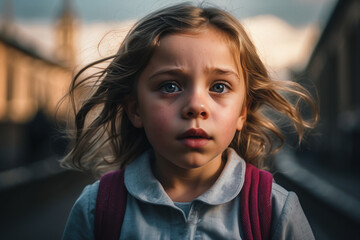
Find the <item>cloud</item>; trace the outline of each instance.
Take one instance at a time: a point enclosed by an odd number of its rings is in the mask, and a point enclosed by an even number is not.
[[[298,28],[293,27],[281,19],[273,15],[262,15],[248,18],[241,21],[249,33],[257,48],[260,56],[266,65],[275,72],[279,72],[286,71],[287,68],[306,64],[319,34],[319,30],[317,26],[313,24]],[[126,21],[114,22],[100,22],[80,25],[77,35],[78,57],[78,65],[83,66],[102,57],[114,54],[117,50],[122,40],[130,28],[135,23],[135,19]],[[55,46],[53,25],[40,23],[27,23],[22,25],[21,29],[24,35],[23,39],[29,39],[37,44],[39,49],[44,53],[48,55],[52,55]]]

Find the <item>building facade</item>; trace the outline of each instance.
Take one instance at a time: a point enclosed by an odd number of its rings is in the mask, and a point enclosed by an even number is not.
[[[320,121],[316,133],[311,142],[311,152],[316,155],[315,159],[335,169],[342,169],[345,171],[359,171],[360,167],[360,1],[356,0],[340,0],[334,10],[329,20],[304,72],[307,82],[316,86],[319,98],[320,106]]]
[[[11,21],[5,21],[0,32],[0,151],[0,170],[4,170],[51,157],[54,149],[49,145],[54,141],[53,145],[57,145],[54,134],[56,133],[55,117],[56,113],[60,119],[65,116],[67,106],[57,107],[59,102],[66,93],[70,83],[75,62],[76,48],[74,43],[76,30],[74,13],[68,0],[65,0],[55,28],[55,33],[58,40],[56,48],[52,57],[45,57],[30,44],[21,38]],[[61,152],[64,144],[53,146],[56,152]]]

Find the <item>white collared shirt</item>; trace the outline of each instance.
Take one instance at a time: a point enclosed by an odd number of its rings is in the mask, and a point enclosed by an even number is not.
[[[174,203],[165,192],[161,184],[154,176],[151,170],[151,151],[145,153],[127,167],[125,173],[125,184],[128,191],[127,204],[120,239],[244,239],[241,227],[241,221],[239,213],[240,207],[240,199],[239,194],[243,185],[246,165],[245,161],[237,155],[234,150],[229,149],[226,165],[219,178],[211,188],[190,203],[180,204]],[[272,239],[315,239],[295,193],[287,191],[273,182],[271,195],[272,213]],[[97,193],[99,181],[86,187],[72,209],[64,234],[62,239],[94,239],[94,217]]]

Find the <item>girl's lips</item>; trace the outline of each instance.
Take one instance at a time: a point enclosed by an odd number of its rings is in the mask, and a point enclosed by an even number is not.
[[[185,146],[189,148],[198,149],[203,147],[211,140],[207,138],[183,138],[185,139],[181,139],[180,142],[185,145]]]
[[[200,148],[205,146],[211,139],[205,131],[201,129],[196,129],[192,128],[187,131],[179,136],[178,139],[186,146],[190,148]]]
[[[182,134],[177,138],[181,139],[188,138],[192,138],[196,139],[201,138],[209,139],[209,137],[207,133],[202,129],[196,129],[192,128],[188,130],[184,133]]]

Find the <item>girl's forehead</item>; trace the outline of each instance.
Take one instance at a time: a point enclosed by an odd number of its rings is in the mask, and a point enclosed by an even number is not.
[[[156,47],[155,52],[157,51],[165,53],[175,53],[180,55],[184,53],[190,53],[195,52],[198,54],[205,54],[203,53],[212,54],[214,51],[222,55],[222,56],[227,55],[227,56],[231,55],[231,50],[225,38],[220,34],[218,32],[211,29],[205,29],[204,31],[192,33],[191,32],[181,33],[175,33],[169,34],[161,38],[157,46]],[[196,55],[193,57],[197,57]]]
[[[200,74],[200,72],[209,76],[222,75],[233,76],[240,80],[242,79],[242,73],[239,69],[238,65],[238,61],[235,60],[234,55],[225,38],[216,31],[212,29],[204,29],[204,31],[172,33],[162,37],[155,49],[147,65],[141,75],[152,76],[157,76],[161,73],[175,72],[187,75],[188,74]]]
[[[160,50],[166,53],[183,49],[187,48],[187,49],[191,48],[193,52],[199,53],[203,50],[206,49],[206,51],[215,52],[221,49],[226,49],[226,50],[232,58],[234,67],[239,76],[243,74],[240,62],[240,52],[238,44],[233,40],[229,34],[213,26],[208,26],[197,29],[192,29],[184,31],[166,34],[161,37],[158,42],[155,49],[155,53]],[[206,48],[206,43],[210,43],[211,48]]]

